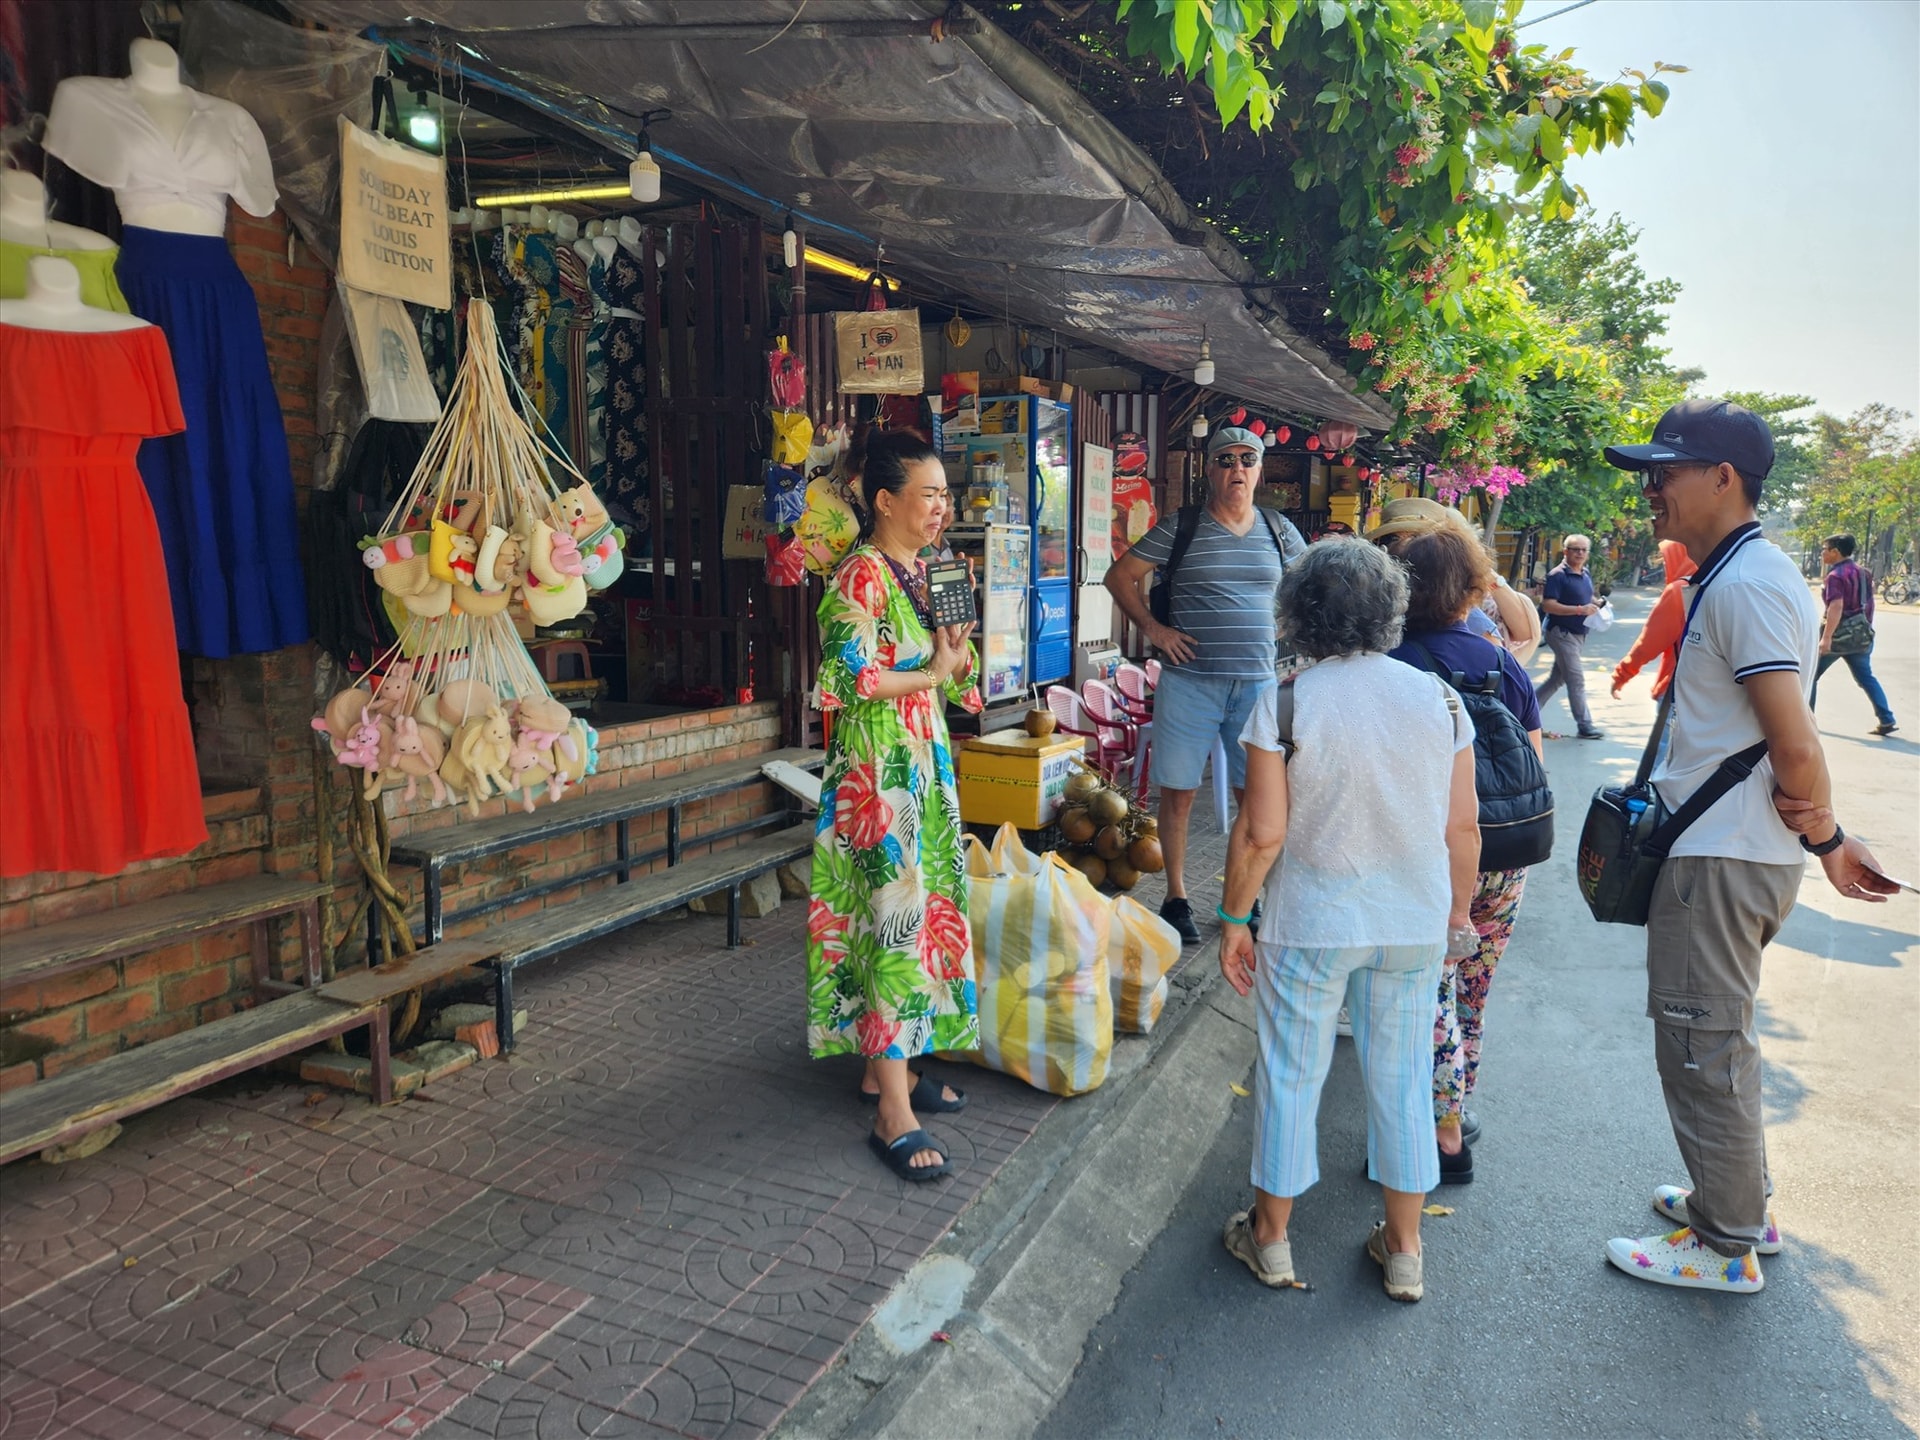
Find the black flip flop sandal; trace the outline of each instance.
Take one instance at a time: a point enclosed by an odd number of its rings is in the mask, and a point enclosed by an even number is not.
[[[951,1173],[946,1151],[922,1128],[904,1133],[891,1142],[883,1141],[876,1131],[869,1134],[869,1146],[896,1176],[909,1182],[920,1183],[943,1177]],[[931,1166],[913,1166],[912,1157],[923,1150],[933,1150],[942,1156],[940,1164]]]
[[[916,1074],[914,1087],[910,1095],[910,1103],[917,1114],[943,1114],[956,1113],[966,1108],[968,1101],[967,1094],[956,1087],[947,1087],[923,1074]],[[879,1096],[859,1090],[860,1100],[867,1105],[877,1107]],[[948,1101],[941,1092],[946,1088],[954,1088],[955,1099]]]

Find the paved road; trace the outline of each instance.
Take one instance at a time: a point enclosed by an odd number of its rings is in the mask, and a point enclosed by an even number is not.
[[[1054,1440],[1225,1437],[1908,1436],[1920,1410],[1920,1090],[1915,1062],[1920,1023],[1920,898],[1872,907],[1839,899],[1811,866],[1799,908],[1769,956],[1761,993],[1771,1150],[1787,1253],[1766,1263],[1767,1291],[1739,1299],[1639,1284],[1605,1265],[1605,1239],[1660,1229],[1644,1198],[1655,1182],[1684,1181],[1652,1064],[1640,931],[1593,924],[1560,857],[1536,874],[1491,1000],[1476,1184],[1435,1194],[1456,1213],[1427,1221],[1427,1299],[1412,1308],[1387,1301],[1359,1242],[1378,1211],[1377,1192],[1361,1180],[1364,1117],[1351,1044],[1341,1044],[1322,1114],[1322,1181],[1295,1210],[1295,1263],[1313,1291],[1266,1292],[1219,1246],[1222,1217],[1247,1203],[1252,1101],[1243,1099],[1185,1197],[1087,1346],[1076,1380],[1039,1433]],[[1890,873],[1920,880],[1920,744],[1920,632],[1920,613],[1884,611],[1876,666],[1908,731],[1888,741],[1867,737],[1873,715],[1843,668],[1830,672],[1819,715],[1847,829],[1865,835]],[[1608,743],[1553,743],[1548,754],[1569,832],[1594,785],[1631,770],[1652,715],[1644,678],[1615,703],[1598,673],[1589,684]],[[1596,672],[1627,648],[1653,594],[1627,591],[1620,624],[1590,647]],[[1572,728],[1556,700],[1548,728]]]

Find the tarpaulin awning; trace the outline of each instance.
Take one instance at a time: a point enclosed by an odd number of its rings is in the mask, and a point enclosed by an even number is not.
[[[968,297],[982,310],[1058,331],[1175,375],[1195,365],[1204,331],[1217,367],[1216,390],[1277,410],[1384,430],[1393,414],[1264,303],[1247,261],[1189,210],[1155,166],[1050,68],[987,22],[935,44],[926,32],[945,6],[909,0],[577,0],[284,0],[295,14],[396,44],[421,63],[460,63],[471,80],[547,110],[621,153],[635,151],[634,114],[664,106],[674,118],[652,133],[663,167],[778,218],[791,208],[811,217],[814,242],[864,263],[882,243],[889,268],[923,276]]]

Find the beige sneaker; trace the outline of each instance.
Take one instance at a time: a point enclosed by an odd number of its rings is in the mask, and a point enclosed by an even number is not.
[[[1389,1297],[1399,1301],[1416,1302],[1423,1297],[1423,1256],[1418,1253],[1389,1252],[1385,1236],[1385,1221],[1379,1221],[1367,1237],[1366,1251],[1383,1269],[1385,1291]]]
[[[1241,1211],[1230,1216],[1223,1230],[1223,1242],[1228,1251],[1248,1266],[1263,1284],[1275,1288],[1288,1287],[1295,1280],[1290,1245],[1286,1240],[1263,1246],[1258,1243],[1253,1231],[1251,1211]]]

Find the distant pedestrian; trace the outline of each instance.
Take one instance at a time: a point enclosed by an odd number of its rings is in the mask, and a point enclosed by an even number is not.
[[[1470,526],[1449,524],[1394,530],[1391,520],[1369,534],[1406,567],[1410,587],[1405,638],[1391,656],[1421,670],[1458,676],[1477,688],[1492,673],[1500,676],[1498,699],[1512,717],[1508,736],[1523,732],[1536,760],[1543,757],[1538,705],[1525,670],[1502,646],[1470,630],[1469,619],[1479,612],[1477,602],[1494,588],[1495,575],[1489,557]],[[1511,937],[1527,882],[1527,866],[1478,869],[1468,915],[1476,936],[1472,953],[1441,973],[1434,1030],[1433,1109],[1442,1184],[1470,1183],[1474,1177],[1474,1145],[1481,1131],[1479,1117],[1466,1107],[1477,1087],[1487,1003],[1495,970]],[[1533,778],[1544,784],[1544,776],[1536,769]]]
[[[1260,695],[1276,684],[1274,597],[1286,564],[1306,547],[1291,521],[1254,505],[1266,445],[1260,433],[1229,424],[1215,431],[1207,449],[1207,503],[1174,511],[1150,530],[1108,571],[1104,582],[1120,608],[1164,659],[1155,697],[1151,768],[1161,791],[1157,816],[1165,863],[1166,898],[1159,913],[1191,945],[1200,939],[1187,894],[1185,862],[1193,799],[1216,741],[1224,745],[1231,784],[1237,799],[1245,784],[1245,758],[1237,740]],[[1166,624],[1156,618],[1142,595],[1142,581],[1154,569],[1162,569],[1158,584],[1170,586]]]
[[[1317,1110],[1334,1051],[1336,1011],[1349,1007],[1368,1101],[1368,1172],[1382,1186],[1386,1216],[1367,1237],[1366,1252],[1382,1267],[1388,1296],[1414,1302],[1424,1293],[1420,1227],[1422,1199],[1440,1180],[1432,1117],[1434,1003],[1445,957],[1471,948],[1470,906],[1480,842],[1474,784],[1473,728],[1454,694],[1436,677],[1416,671],[1387,655],[1401,637],[1408,587],[1402,568],[1375,545],[1349,538],[1321,540],[1290,566],[1278,592],[1283,634],[1295,651],[1316,662],[1285,685],[1262,693],[1243,734],[1247,766],[1246,796],[1232,831],[1220,918],[1222,974],[1241,995],[1255,994],[1258,1057],[1252,1208],[1228,1218],[1224,1245],[1270,1287],[1294,1279],[1288,1228],[1294,1199],[1317,1181]],[[1264,886],[1267,903],[1257,944],[1249,929],[1250,911]]]
[[[1606,737],[1593,723],[1587,703],[1582,655],[1588,632],[1587,620],[1600,610],[1587,566],[1591,548],[1589,536],[1570,533],[1563,542],[1562,563],[1549,572],[1544,584],[1540,609],[1545,613],[1544,641],[1555,657],[1547,680],[1536,688],[1536,701],[1542,709],[1563,685],[1579,738],[1596,740]]]
[[[1817,682],[1836,660],[1845,660],[1850,673],[1869,700],[1878,722],[1872,733],[1878,736],[1892,735],[1898,728],[1883,688],[1872,672],[1870,661],[1873,644],[1874,596],[1872,577],[1854,561],[1856,541],[1851,534],[1836,534],[1824,540],[1822,560],[1830,568],[1823,584],[1824,607],[1815,695],[1809,702],[1817,705]]]
[[[1661,1235],[1610,1240],[1607,1259],[1625,1273],[1655,1283],[1751,1294],[1765,1283],[1755,1255],[1777,1253],[1783,1245],[1771,1212],[1755,1000],[1764,951],[1795,905],[1807,852],[1817,856],[1834,888],[1853,898],[1882,901],[1888,888],[1862,841],[1844,834],[1832,814],[1830,778],[1809,704],[1820,634],[1819,617],[1797,565],[1763,537],[1755,513],[1775,454],[1764,420],[1731,402],[1701,399],[1671,407],[1656,424],[1652,443],[1606,448],[1611,464],[1641,473],[1657,539],[1679,541],[1696,560],[1684,642],[1671,685],[1672,715],[1667,747],[1651,776],[1665,807],[1675,812],[1731,757],[1764,739],[1767,751],[1751,773],[1683,831],[1659,873],[1647,921],[1648,1015],[1654,1021],[1656,1058],[1675,1138],[1692,1187],[1661,1185],[1652,1194],[1653,1209],[1681,1227]]]
[[[1657,701],[1668,692],[1685,629],[1687,587],[1683,582],[1698,569],[1684,547],[1672,540],[1663,540],[1657,545],[1664,567],[1664,588],[1630,650],[1613,670],[1611,694],[1617,700],[1626,684],[1650,662],[1658,658],[1659,666],[1652,688],[1652,696]]]
[[[946,513],[947,484],[938,453],[916,433],[899,431],[872,436],[856,466],[861,478],[863,539],[829,580],[819,608],[822,659],[816,703],[833,720],[814,852],[808,925],[807,1028],[812,1056],[859,1055],[867,1062],[859,1093],[878,1108],[869,1147],[902,1180],[927,1181],[949,1173],[946,1151],[921,1126],[918,1114],[959,1111],[966,1095],[909,1070],[909,1059],[940,1051],[978,1048],[967,876],[945,709],[950,700],[976,712],[982,708],[970,625],[935,626],[921,552],[937,539]]]

